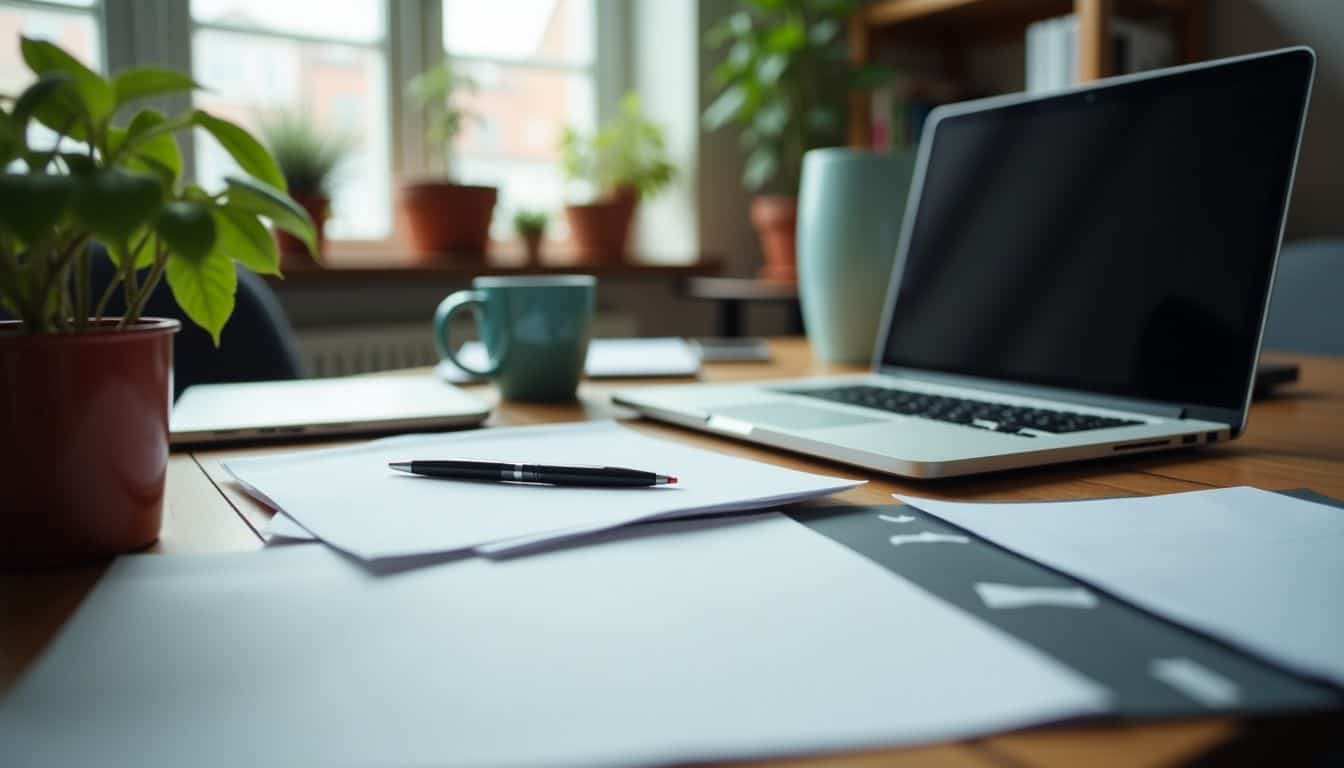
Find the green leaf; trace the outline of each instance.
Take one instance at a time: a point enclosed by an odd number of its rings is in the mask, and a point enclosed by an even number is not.
[[[810,27],[808,35],[811,45],[819,47],[824,46],[837,39],[841,26],[837,19],[827,18],[816,22]]]
[[[126,166],[138,170],[151,171],[166,178],[170,186],[181,175],[182,157],[175,137],[170,131],[166,132],[162,129],[168,121],[162,113],[153,109],[145,109],[137,113],[125,131],[110,127],[107,141],[109,153],[115,155],[128,140],[134,147],[130,158],[125,160]]]
[[[150,266],[153,262],[155,251],[155,245],[152,238],[146,239],[147,229],[141,227],[127,239],[125,249],[129,249],[139,247],[135,254],[134,269],[139,270]],[[123,248],[120,244],[109,243],[106,250],[109,258],[119,271],[123,264],[122,252]]]
[[[227,207],[242,212],[269,219],[274,226],[293,235],[303,241],[313,256],[317,257],[316,230],[307,211],[278,190],[249,179],[229,176],[226,180],[227,188]]]
[[[57,46],[49,42],[26,37],[21,37],[21,49],[23,58],[33,72],[39,76],[57,72],[69,75],[83,111],[95,124],[110,116],[116,105],[115,93],[109,82]],[[49,126],[61,130],[61,125]]]
[[[113,168],[85,177],[77,177],[73,206],[76,222],[107,243],[125,243],[136,230],[151,221],[162,205],[164,193],[163,182],[157,177],[149,174]]]
[[[203,111],[197,110],[194,119],[195,123],[210,133],[238,164],[242,170],[262,182],[283,192],[287,189],[285,180],[277,164],[268,151],[244,129],[234,123],[213,116]]]
[[[723,127],[738,118],[747,100],[747,90],[740,86],[732,86],[719,95],[706,109],[702,118],[705,129],[713,131]]]
[[[746,187],[754,191],[762,188],[777,174],[779,167],[779,157],[774,148],[767,145],[758,148],[749,155],[743,173],[743,182]]]
[[[87,154],[78,152],[57,152],[71,174],[80,175],[87,175],[96,172],[97,168],[95,161],[89,158]]]
[[[85,111],[81,104],[71,76],[67,73],[55,72],[43,76],[27,88],[16,101],[13,115],[21,131],[26,131],[29,120],[33,118],[55,131],[64,131],[66,135],[79,140],[86,140],[88,136]]]
[[[215,345],[219,345],[221,331],[234,310],[237,276],[232,260],[220,253],[210,253],[195,259],[179,253],[169,257],[166,268],[165,277],[177,303],[187,316],[210,334]]]
[[[140,67],[126,70],[115,76],[112,81],[116,105],[120,106],[132,100],[172,93],[196,90],[202,87],[188,76],[174,70],[154,67]]]
[[[172,201],[163,206],[155,222],[155,232],[167,247],[170,254],[199,262],[212,252],[216,242],[216,232],[215,221],[208,206],[202,203],[187,201]]]
[[[71,177],[60,175],[34,174],[8,174],[0,174],[0,227],[16,236],[26,244],[33,244],[51,235],[66,213],[74,192],[75,182]]]
[[[788,56],[776,53],[768,55],[762,59],[756,70],[756,76],[759,82],[767,86],[774,86],[788,67],[789,61]]]
[[[752,123],[753,130],[760,136],[772,138],[780,136],[788,126],[793,113],[788,100],[781,93],[780,97],[763,106],[757,113]]]
[[[786,54],[801,50],[807,46],[807,38],[805,28],[799,20],[791,20],[783,24],[773,27],[767,34],[765,38],[765,47],[771,51]]]
[[[279,256],[275,239],[263,224],[252,214],[225,206],[212,208],[211,213],[214,219],[216,233],[215,252],[240,263],[252,271],[261,274],[279,275]]]

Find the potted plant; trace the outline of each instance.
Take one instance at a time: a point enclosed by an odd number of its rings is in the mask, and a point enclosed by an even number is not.
[[[323,131],[303,112],[284,112],[263,121],[260,127],[261,138],[278,165],[287,185],[289,195],[307,211],[316,228],[317,253],[319,258],[325,253],[325,222],[328,217],[331,203],[331,187],[334,174],[355,144],[350,136]],[[306,243],[280,229],[277,235],[282,267],[286,269],[304,268],[313,264]]]
[[[178,321],[140,317],[153,288],[164,279],[187,316],[211,333],[216,342],[233,309],[237,262],[258,272],[277,273],[277,248],[264,220],[315,247],[313,226],[306,212],[284,194],[284,176],[263,146],[239,126],[198,109],[172,116],[145,107],[123,124],[112,116],[139,99],[197,88],[190,78],[169,70],[137,67],[105,79],[53,44],[22,38],[21,55],[38,80],[20,94],[0,99],[0,238],[0,310],[19,319],[0,322],[0,486],[5,490],[0,509],[0,567],[35,566],[89,559],[143,547],[156,539],[160,527],[167,461],[173,335],[179,328]],[[222,189],[207,190],[183,180],[177,134],[195,127],[212,135],[250,177],[228,178]],[[110,258],[116,277],[100,292],[91,285],[93,259]],[[35,121],[58,134],[51,146],[33,146],[28,128]],[[128,307],[123,317],[106,317],[105,306],[118,289]]]
[[[437,66],[413,78],[408,85],[408,97],[424,112],[429,164],[440,172],[440,176],[418,180],[402,185],[402,207],[409,225],[413,245],[420,254],[459,254],[482,259],[488,246],[490,224],[498,195],[496,187],[457,184],[451,180],[452,146],[468,115],[454,100],[461,89],[475,87],[470,78],[453,68],[447,59]]]
[[[575,256],[579,261],[589,263],[620,260],[625,254],[634,213],[640,200],[658,194],[673,180],[676,170],[668,159],[664,129],[643,115],[638,97],[632,93],[624,96],[618,113],[590,136],[584,136],[569,127],[561,137],[563,170],[567,178],[584,185],[591,202],[566,205],[565,210]]]
[[[745,7],[717,23],[705,37],[708,48],[728,50],[727,57],[712,71],[711,80],[718,93],[701,117],[707,130],[737,126],[746,156],[742,182],[754,195],[750,215],[761,242],[765,260],[762,276],[791,282],[796,279],[795,233],[798,191],[803,154],[812,148],[841,145],[850,88],[881,80],[886,73],[876,67],[854,70],[848,62],[843,32],[856,3],[852,0],[746,0]]]
[[[513,220],[515,230],[522,239],[524,244],[528,264],[536,265],[540,263],[540,251],[542,242],[549,219],[545,212],[522,209],[515,213]]]

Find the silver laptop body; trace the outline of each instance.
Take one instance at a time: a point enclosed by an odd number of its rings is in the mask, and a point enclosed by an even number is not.
[[[1314,52],[1295,48],[1116,78],[1046,96],[1013,95],[939,107],[925,126],[870,374],[747,383],[632,388],[612,400],[658,420],[903,476],[933,478],[1172,449],[1233,439],[1243,432],[1314,69]]]
[[[382,375],[245,383],[206,384],[187,387],[175,403],[170,417],[170,442],[174,445],[203,445],[245,441],[290,440],[296,437],[355,435],[477,426],[488,417],[491,407],[427,373],[414,375]]]

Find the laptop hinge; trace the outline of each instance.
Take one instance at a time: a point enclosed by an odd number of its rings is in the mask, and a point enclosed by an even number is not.
[[[889,366],[879,368],[879,375],[896,377],[948,386],[962,387],[990,393],[999,392],[1013,395],[1051,400],[1094,407],[1138,413],[1172,419],[1186,419],[1187,409],[1183,405],[1127,398],[1102,394],[1083,392],[1034,385]]]

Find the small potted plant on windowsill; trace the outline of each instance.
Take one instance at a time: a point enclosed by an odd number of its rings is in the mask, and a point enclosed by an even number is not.
[[[590,202],[566,205],[565,211],[575,257],[581,263],[596,263],[622,260],[626,252],[633,219],[639,200],[654,196],[667,187],[676,175],[668,156],[663,128],[643,115],[638,97],[631,92],[622,101],[619,113],[589,137],[567,127],[561,139],[563,170],[569,180],[585,186]]]
[[[497,187],[459,184],[452,180],[451,163],[453,145],[468,115],[454,100],[461,89],[474,87],[474,83],[446,60],[408,82],[407,95],[422,111],[425,119],[426,149],[430,167],[439,170],[440,176],[409,181],[402,186],[402,207],[409,226],[413,245],[420,256],[451,255],[483,260],[488,247],[490,226],[498,194]]]
[[[136,99],[195,89],[192,79],[168,70],[139,67],[105,79],[50,43],[23,38],[20,51],[38,80],[16,97],[0,98],[0,211],[0,310],[19,319],[0,322],[0,528],[0,567],[42,566],[97,558],[146,546],[158,538],[167,465],[173,337],[178,321],[140,317],[153,288],[164,278],[185,315],[211,333],[216,341],[233,308],[237,262],[258,272],[277,273],[276,245],[263,220],[299,236],[312,250],[315,232],[306,212],[284,194],[284,178],[263,146],[239,126],[196,109],[171,117],[152,109],[141,109],[125,124],[113,124],[113,114]],[[251,178],[228,178],[223,190],[209,191],[180,179],[181,157],[175,134],[195,128],[209,132]],[[103,290],[92,285],[94,258],[111,258],[116,275]],[[57,133],[51,146],[32,146],[28,129],[33,120]],[[104,308],[119,287],[128,309],[123,317],[105,317]]]
[[[334,175],[354,146],[354,140],[347,135],[321,129],[306,114],[299,112],[284,112],[263,121],[260,127],[261,138],[278,165],[287,185],[289,195],[307,211],[315,226],[318,260],[325,254],[325,222],[329,215],[331,200],[331,187]],[[284,269],[301,269],[315,265],[306,244],[280,229],[276,234],[279,246],[281,265]]]
[[[549,220],[548,214],[542,211],[520,210],[513,217],[514,228],[522,240],[525,248],[526,260],[529,265],[536,265],[540,263],[541,246]]]

